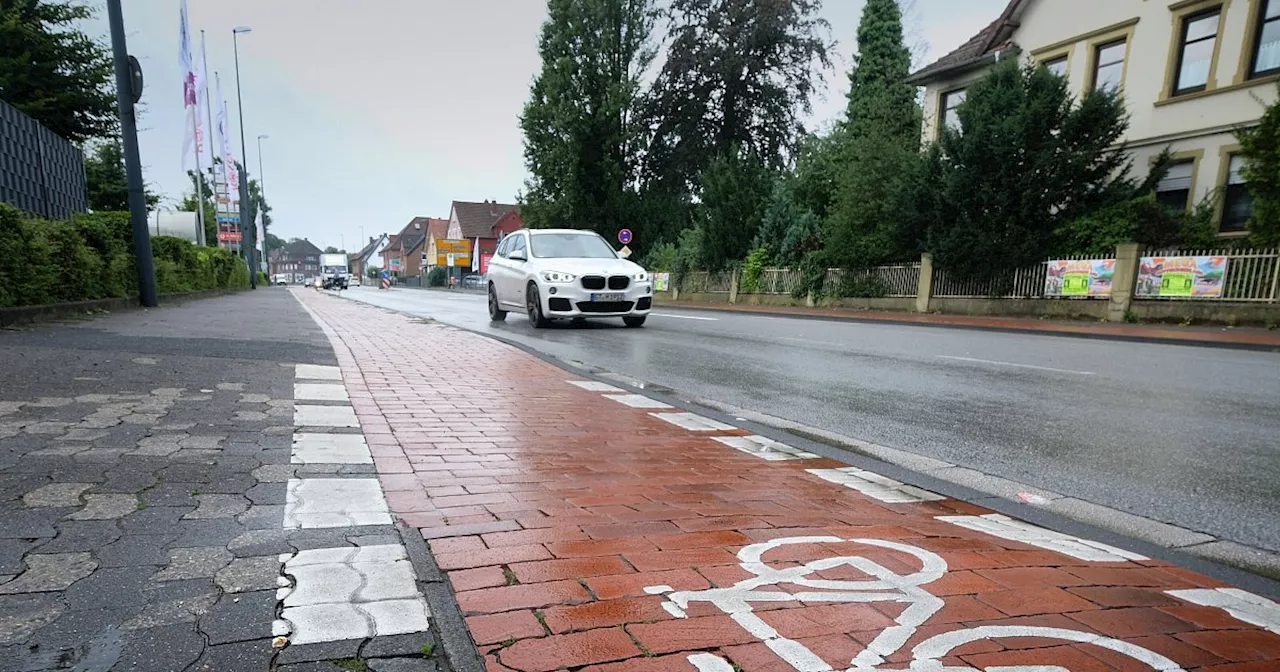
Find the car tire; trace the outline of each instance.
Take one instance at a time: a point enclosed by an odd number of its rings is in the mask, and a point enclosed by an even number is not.
[[[507,312],[500,309],[497,299],[495,289],[491,283],[488,289],[488,307],[490,320],[493,322],[502,322],[506,320]]]
[[[643,326],[646,320],[647,316],[626,316],[622,318],[625,326],[629,328],[638,328]]]
[[[535,329],[545,328],[549,324],[549,320],[545,317],[542,311],[541,302],[537,287],[535,283],[531,282],[528,285],[526,295],[526,306],[530,322]]]

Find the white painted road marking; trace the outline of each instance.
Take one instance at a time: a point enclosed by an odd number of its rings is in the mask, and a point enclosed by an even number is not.
[[[322,434],[294,433],[291,460],[292,464],[373,464],[370,451],[362,434]]]
[[[360,427],[358,419],[352,407],[345,406],[295,405],[294,427],[335,427],[356,428]]]
[[[641,395],[629,394],[608,394],[604,397],[634,408],[662,409],[667,408],[672,408],[671,406],[662,402]]]
[[[709,431],[730,431],[738,428],[691,413],[650,413],[655,417],[690,431],[704,432]]]
[[[834,469],[810,469],[805,471],[825,480],[854,490],[884,503],[911,503],[944,500],[943,496],[869,471],[851,467]]]
[[[358,478],[348,479],[291,479],[288,483],[284,516],[284,528],[327,528],[372,525],[391,525],[392,520],[378,480]]]
[[[701,321],[719,321],[719,318],[683,315],[668,314],[662,313],[650,313],[651,316],[672,318],[677,319],[683,319]]]
[[[988,514],[981,516],[940,516],[936,519],[1005,539],[1022,543],[1071,556],[1081,560],[1093,562],[1119,562],[1149,559],[1143,556],[1095,541],[1066,535],[1010,518],[1001,514]]]
[[[308,383],[294,383],[294,399],[312,401],[348,401],[349,397],[344,386],[340,384]]]
[[[295,374],[298,379],[325,380],[340,381],[342,380],[340,368],[335,366],[326,366],[303,364],[299,364],[295,366]]]
[[[280,556],[286,574],[293,577],[294,585],[276,591],[284,609],[274,628],[277,634],[290,634],[290,644],[303,644],[422,632],[429,628],[429,608],[416,588],[416,577],[403,546],[395,544],[357,547],[346,547],[300,551],[296,555],[284,554]]]
[[[943,359],[972,363],[978,363],[1051,372],[1062,373],[1077,375],[1096,375],[1095,372],[1065,369],[1000,361],[956,356],[936,355],[936,357]]]
[[[768,461],[783,461],[803,459],[815,459],[819,456],[758,435],[749,436],[713,437],[716,441],[741,451]]]
[[[1280,636],[1280,604],[1242,590],[1231,588],[1219,588],[1217,589],[1193,589],[1164,591],[1168,594],[1198,605],[1224,609],[1232,616],[1244,622],[1261,627]]]
[[[566,381],[570,384],[588,391],[598,392],[621,393],[625,393],[625,390],[612,385],[596,381]]]

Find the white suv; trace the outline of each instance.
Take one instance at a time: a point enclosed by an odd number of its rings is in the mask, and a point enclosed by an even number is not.
[[[535,328],[545,327],[551,319],[566,318],[576,320],[600,317],[621,317],[627,327],[639,327],[644,324],[652,304],[652,284],[650,276],[638,265],[620,257],[606,240],[595,232],[576,230],[520,230],[506,237],[499,245],[488,267],[488,307],[491,321],[503,321],[509,310],[526,312]]]

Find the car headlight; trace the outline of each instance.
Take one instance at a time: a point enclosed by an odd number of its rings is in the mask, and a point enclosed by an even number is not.
[[[644,271],[640,271],[633,276],[634,281],[646,281],[649,277],[648,273]]]
[[[543,271],[541,274],[542,279],[546,282],[554,284],[563,284],[572,283],[576,278],[576,276],[572,274],[555,271]]]

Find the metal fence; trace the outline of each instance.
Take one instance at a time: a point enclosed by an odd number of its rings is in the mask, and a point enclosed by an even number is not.
[[[934,270],[933,285],[933,298],[1040,298],[1044,296],[1048,261],[1027,268],[1013,269],[1001,269],[987,276],[979,278],[970,278],[960,277],[939,268]]]
[[[759,282],[755,293],[777,295],[790,295],[795,288],[800,285],[803,279],[803,272],[799,270],[780,268],[765,269]]]
[[[733,274],[729,272],[720,272],[712,273],[704,271],[688,272],[684,277],[680,288],[682,292],[697,293],[729,293],[733,280]]]
[[[885,298],[915,298],[918,293],[921,266],[920,262],[907,263],[878,266],[864,269],[849,270],[841,269],[829,269],[824,280],[824,287],[830,292],[836,292],[848,282],[866,280],[878,283],[885,288]]]
[[[1236,249],[1232,250],[1164,250],[1143,252],[1142,257],[1188,257],[1219,256],[1228,258],[1220,296],[1169,296],[1161,297],[1147,296],[1135,297],[1141,300],[1183,300],[1275,303],[1280,300],[1280,249]]]
[[[80,149],[8,104],[0,100],[0,200],[32,214],[49,219],[65,219],[72,214],[87,210],[84,157]]]

